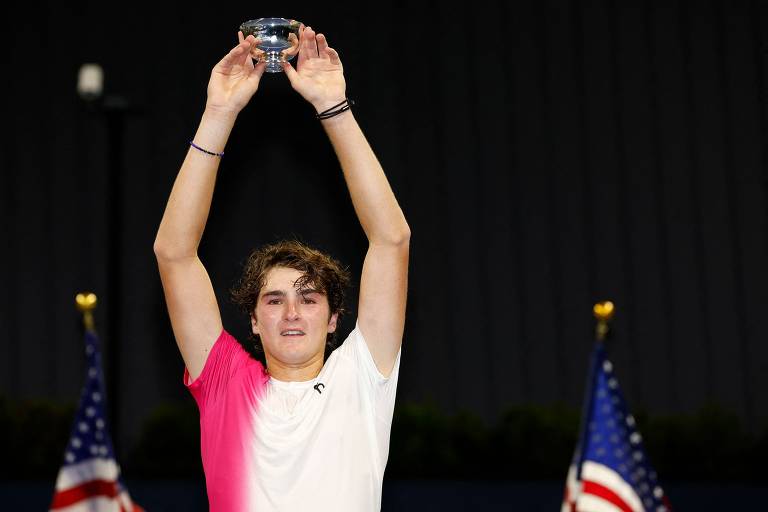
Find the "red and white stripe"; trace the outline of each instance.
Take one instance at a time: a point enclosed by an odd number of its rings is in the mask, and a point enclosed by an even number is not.
[[[581,492],[581,482],[576,478],[577,472],[577,467],[572,464],[569,468],[564,495],[563,503],[561,507],[561,512],[576,512],[576,500]]]
[[[615,471],[604,465],[590,461],[585,461],[582,466],[581,480],[576,480],[576,466],[572,465],[569,469],[564,500],[560,512],[645,512],[641,500],[632,487]]]
[[[63,512],[142,512],[141,508],[133,503],[128,493],[117,484],[119,469],[114,460],[96,458],[87,460],[81,463],[62,467],[57,478],[55,493],[50,507],[50,511]]]

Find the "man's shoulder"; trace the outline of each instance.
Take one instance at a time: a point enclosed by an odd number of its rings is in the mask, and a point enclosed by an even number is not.
[[[265,366],[255,349],[241,342],[224,328],[211,348],[201,373],[194,381],[190,381],[185,378],[185,384],[190,387],[198,383],[202,383],[212,378],[230,380],[243,371],[266,375]]]
[[[340,364],[354,368],[356,373],[361,376],[365,376],[365,381],[376,382],[384,382],[391,379],[382,375],[376,366],[375,362],[362,332],[356,322],[354,328],[343,341],[331,354],[328,358],[324,367],[329,367]],[[400,355],[398,353],[396,365],[399,366]]]

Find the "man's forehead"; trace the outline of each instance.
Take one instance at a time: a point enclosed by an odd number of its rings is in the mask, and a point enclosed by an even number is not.
[[[294,289],[300,293],[305,293],[320,292],[312,281],[308,278],[307,274],[295,269],[284,267],[274,267],[267,273],[263,289],[263,293],[268,293],[271,291],[286,291],[290,289]]]

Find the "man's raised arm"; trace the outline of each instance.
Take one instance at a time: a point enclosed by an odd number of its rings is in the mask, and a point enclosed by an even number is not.
[[[210,279],[198,256],[197,251],[209,213],[220,157],[238,114],[255,92],[264,69],[264,64],[253,65],[248,51],[255,42],[252,35],[245,39],[239,34],[240,44],[234,48],[213,69],[208,87],[208,98],[201,122],[174,184],[154,245],[167,305],[175,337],[188,371],[194,380],[202,371],[209,351],[222,330],[220,313]]]
[[[361,277],[358,313],[358,323],[380,373],[388,376],[392,370],[402,339],[405,315],[410,229],[379,163],[350,110],[321,121],[340,162],[356,213],[369,242]],[[320,113],[337,105],[345,100],[345,84],[341,62],[336,51],[329,47],[323,34],[316,34],[308,27],[302,31],[297,66],[295,70],[287,63],[284,68],[293,87]]]

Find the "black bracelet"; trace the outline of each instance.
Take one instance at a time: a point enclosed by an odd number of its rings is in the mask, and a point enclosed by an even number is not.
[[[338,115],[349,110],[354,103],[355,102],[347,97],[345,100],[336,105],[335,105],[324,111],[316,114],[316,118],[319,120],[324,120]]]
[[[212,156],[216,156],[220,157],[220,158],[224,156],[224,152],[223,151],[219,153],[210,151],[203,148],[197,145],[191,140],[190,139],[189,143],[192,147],[202,152]]]

